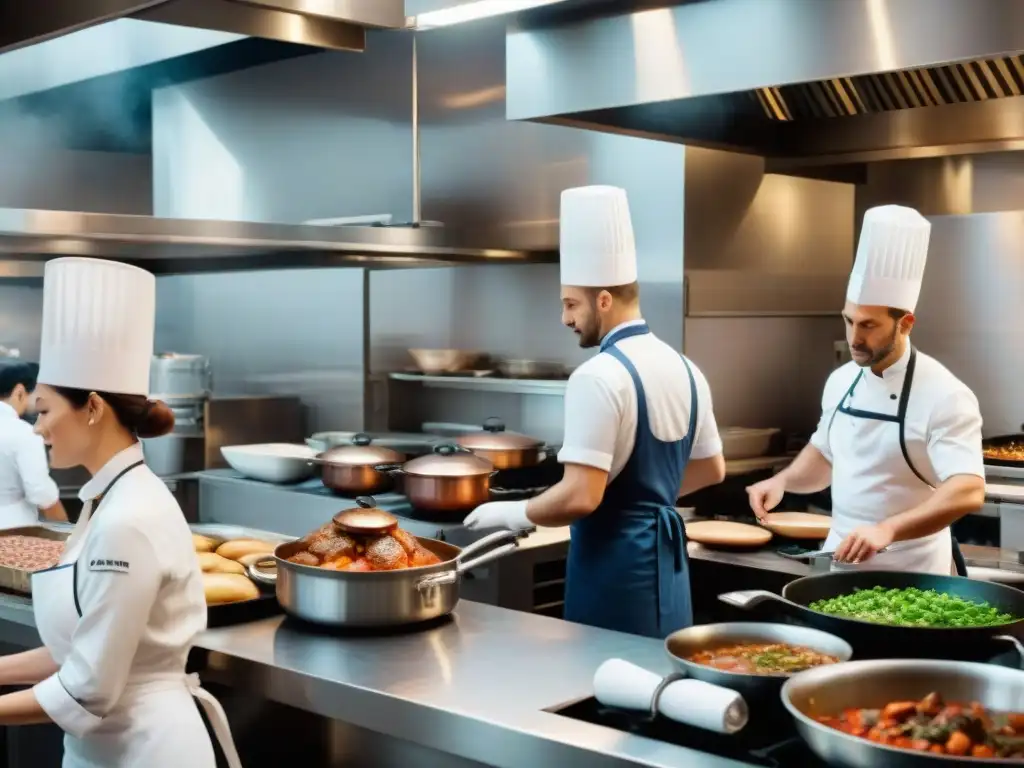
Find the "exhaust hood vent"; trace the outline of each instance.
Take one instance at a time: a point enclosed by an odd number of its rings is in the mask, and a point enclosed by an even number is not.
[[[116,19],[131,17],[144,20],[232,33],[328,49],[364,50],[366,28],[396,29],[405,27],[404,0],[324,0],[318,3],[307,0],[3,0],[0,4],[0,53],[27,46]]]
[[[772,120],[782,121],[863,115],[913,108],[941,106],[1017,96],[1024,94],[1024,56],[1016,55],[1001,58],[963,62],[942,66],[851,77],[772,88],[757,89],[753,93],[765,116]]]
[[[1007,0],[839,0],[824,2],[784,0],[678,0],[638,10],[629,3],[616,4],[611,12],[585,14],[585,8],[558,23],[541,20],[510,25],[506,38],[507,116],[513,120],[528,120],[644,136],[764,156],[769,171],[805,173],[807,169],[885,160],[1024,148],[1024,3]]]

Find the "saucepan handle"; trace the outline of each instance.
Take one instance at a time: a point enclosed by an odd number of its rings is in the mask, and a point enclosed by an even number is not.
[[[1020,667],[1024,670],[1024,644],[1014,636],[1008,635],[997,635],[992,638],[993,640],[1005,642],[1013,645],[1019,656]]]
[[[384,463],[372,466],[374,470],[381,473],[399,475],[404,473],[402,470],[402,463]]]
[[[520,539],[528,535],[528,531],[510,531],[506,530],[493,533],[467,546],[456,559],[456,568],[425,576],[416,583],[417,589],[424,590],[439,586],[455,583],[463,573],[508,555],[518,548]],[[468,560],[464,558],[478,552],[484,552],[477,557]],[[501,546],[490,549],[503,542]]]
[[[248,566],[247,571],[248,576],[255,582],[269,586],[276,585],[278,576],[276,560],[271,557],[256,561]]]
[[[793,605],[793,604],[776,594],[766,590],[743,590],[719,594],[718,599],[722,602],[743,610],[750,610],[767,601],[773,601],[788,605]]]

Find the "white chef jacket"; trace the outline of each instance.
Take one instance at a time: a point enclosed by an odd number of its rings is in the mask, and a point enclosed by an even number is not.
[[[185,663],[194,639],[206,626],[206,606],[202,578],[189,529],[179,506],[163,482],[143,465],[125,473],[96,508],[84,529],[78,526],[62,557],[62,564],[77,561],[76,592],[80,616],[65,648],[50,648],[61,669],[34,687],[35,696],[46,713],[66,732],[65,753],[75,755],[74,765],[135,765],[140,759],[148,765],[213,765],[213,748],[185,682]],[[84,486],[79,496],[85,501],[96,497],[126,468],[142,460],[142,447],[138,443],[116,455]]]
[[[565,396],[565,433],[558,461],[594,467],[609,472],[609,483],[620,473],[630,457],[635,443],[638,413],[636,388],[628,370],[610,354],[599,353],[576,369],[568,380]],[[680,353],[651,333],[624,339],[615,345],[635,367],[644,386],[651,431],[660,441],[676,441],[686,438],[692,404],[686,367]],[[714,416],[710,388],[702,372],[690,361],[698,398],[698,425],[690,459],[706,459],[722,453],[722,444]],[[611,333],[628,326],[643,324],[643,319],[620,324]]]
[[[32,426],[20,418],[15,410],[6,403],[0,402],[0,528],[8,528],[35,525],[39,519],[38,511],[52,506],[59,501],[59,490],[50,475],[45,447],[42,438],[35,434]]]
[[[904,512],[923,502],[933,490],[907,470],[899,449],[897,424],[876,421],[859,423],[861,441],[843,448],[855,453],[855,461],[832,461],[837,438],[836,423],[828,430],[835,410],[861,369],[864,373],[846,407],[895,416],[910,356],[910,344],[903,356],[879,376],[850,362],[831,373],[822,398],[822,416],[811,442],[832,465],[833,524],[827,547],[836,545],[857,526],[876,524],[890,516]],[[933,487],[956,475],[985,476],[982,449],[982,420],[978,402],[971,390],[936,360],[918,351],[905,422],[905,441],[910,460]],[[890,568],[949,573],[950,532],[946,529],[928,537],[893,544],[889,551],[867,561],[865,567]],[[837,413],[836,420],[852,417]]]

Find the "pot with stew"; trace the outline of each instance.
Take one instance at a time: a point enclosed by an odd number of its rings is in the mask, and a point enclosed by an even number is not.
[[[686,676],[738,691],[748,699],[777,698],[783,683],[792,675],[805,670],[850,660],[853,653],[851,646],[839,637],[822,631],[794,625],[781,624],[736,622],[695,626],[675,632],[665,640],[666,650],[675,669]]]

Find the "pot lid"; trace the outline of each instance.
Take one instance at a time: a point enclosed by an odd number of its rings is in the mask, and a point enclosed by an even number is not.
[[[350,444],[336,446],[320,454],[318,458],[329,464],[348,466],[363,466],[390,463],[401,463],[406,457],[402,454],[389,448],[373,444],[372,440],[368,435],[360,433],[353,437]]]
[[[543,442],[532,437],[518,433],[506,431],[504,422],[497,418],[489,418],[484,422],[482,431],[470,433],[459,436],[456,440],[460,446],[473,450],[489,450],[493,451],[510,450],[525,450],[542,447]]]
[[[358,506],[341,511],[332,518],[334,524],[338,529],[347,533],[361,535],[381,535],[394,530],[398,527],[398,519],[387,511],[377,508],[375,500],[371,497],[359,497],[355,500]]]
[[[494,465],[486,459],[476,455],[463,447],[452,445],[442,445],[435,448],[433,453],[408,462],[401,468],[406,475],[434,477],[463,477],[489,475],[494,472]]]

